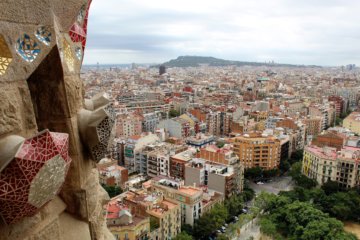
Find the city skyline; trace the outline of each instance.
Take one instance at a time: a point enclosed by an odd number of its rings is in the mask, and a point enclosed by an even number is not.
[[[254,2],[246,1],[237,2],[230,0],[222,1],[221,5],[215,1],[184,1],[178,2],[154,1],[150,2],[140,1],[135,2],[110,0],[105,2],[94,1],[90,14],[88,43],[84,61],[85,64],[118,64],[135,62],[140,63],[159,63],[167,61],[181,55],[211,56],[229,60],[252,61],[262,62],[267,61],[274,61],[280,63],[332,66],[344,65],[352,63],[359,65],[360,61],[359,57],[360,49],[356,44],[359,39],[360,28],[357,23],[358,17],[356,11],[360,6],[360,2],[352,1],[341,2],[336,0],[312,2],[308,1],[296,2],[283,0]]]

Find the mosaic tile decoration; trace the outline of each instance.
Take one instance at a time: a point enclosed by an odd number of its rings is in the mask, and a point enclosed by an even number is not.
[[[79,61],[83,60],[82,59],[82,54],[83,56],[82,50],[83,49],[79,47],[75,47],[75,54]]]
[[[40,53],[40,47],[38,43],[27,34],[23,34],[17,41],[15,47],[16,51],[22,58],[24,60],[27,62],[33,62]]]
[[[84,113],[89,115],[88,117],[83,119],[88,119],[87,122],[80,122],[79,124],[81,129],[86,129],[80,131],[80,133],[84,143],[89,149],[91,154],[94,161],[98,162],[105,157],[108,152],[109,148],[113,141],[115,125],[116,115],[112,104],[108,104],[93,111],[85,110]],[[82,114],[78,119],[81,119]]]
[[[79,12],[78,16],[75,23],[72,25],[69,31],[69,34],[73,42],[76,43],[80,42],[82,46],[83,52],[84,50],[86,45],[87,29],[89,10],[92,0],[89,0],[87,6],[83,5]]]
[[[43,206],[58,194],[63,184],[71,162],[68,152],[69,139],[68,134],[51,132],[44,130],[37,135],[24,141],[15,155],[13,159],[0,174],[0,214],[7,224],[12,224],[20,220],[24,217],[32,216]]]
[[[45,45],[50,46],[52,35],[50,27],[42,26],[41,26],[36,30],[35,35],[36,36],[38,40],[45,44]]]
[[[6,71],[12,60],[12,55],[4,38],[1,34],[0,37],[0,75],[4,75],[6,72]]]
[[[97,162],[104,158],[106,155],[109,149],[109,145],[111,144],[115,123],[116,115],[113,107],[112,104],[108,104],[107,106],[100,110],[102,111],[106,114],[102,121],[98,122],[95,130],[98,138],[98,143],[94,146],[91,149],[92,155],[95,161]]]
[[[70,37],[73,42],[76,43],[80,42],[83,48],[85,47],[86,41],[86,34],[83,28],[76,23],[74,24],[73,24],[69,32]]]
[[[86,9],[86,5],[84,4],[81,8],[78,14],[77,18],[77,22],[81,25],[82,25],[85,19]]]
[[[64,38],[63,43],[63,48],[64,58],[69,70],[72,72],[74,71],[74,66],[75,62],[73,54],[71,47],[71,46]]]
[[[106,154],[109,149],[109,145],[112,143],[115,123],[116,117],[115,111],[114,110],[112,104],[108,104],[103,110],[104,110],[107,116],[97,125],[96,130],[99,142],[93,149],[92,147],[92,154],[96,161],[100,161],[101,159],[105,157]]]
[[[91,4],[92,0],[88,0],[88,3],[86,11],[85,18],[83,24],[83,26],[82,26],[84,30],[85,34],[87,34],[87,27],[88,21],[89,11]],[[85,42],[83,46],[83,51],[85,48],[86,44],[86,40],[85,38]]]

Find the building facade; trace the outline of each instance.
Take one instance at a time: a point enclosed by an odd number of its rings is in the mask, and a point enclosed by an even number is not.
[[[321,148],[316,146],[308,146],[305,148],[302,169],[302,173],[308,177],[314,179],[319,185],[323,185],[325,183],[330,180],[338,182],[339,186],[343,188],[351,188],[360,185],[360,166],[359,162],[360,158],[360,149],[352,147],[345,147],[340,150],[342,151],[337,151],[336,148],[325,147]]]
[[[260,167],[267,170],[277,168],[280,162],[280,155],[281,151],[280,140],[274,137],[268,136],[263,136],[259,134],[253,133],[255,134],[244,134],[243,136],[234,138],[233,146],[233,150],[235,154],[237,154],[241,162],[245,168]]]

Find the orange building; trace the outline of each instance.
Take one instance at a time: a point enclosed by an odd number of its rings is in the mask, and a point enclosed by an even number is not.
[[[244,127],[243,123],[231,121],[230,125],[230,129],[231,133],[236,133],[243,134],[244,132]]]
[[[231,165],[237,163],[238,159],[237,155],[228,147],[219,148],[215,145],[210,145],[208,146],[200,149],[200,152],[197,152],[196,155],[197,158],[201,158],[215,163],[219,163],[227,165]]]
[[[270,136],[263,136],[257,133],[250,134],[245,134],[240,137],[236,137],[233,143],[233,150],[238,156],[241,162],[245,168],[260,167],[267,170],[277,168],[280,162],[280,157],[281,149],[280,140],[274,137]]]
[[[293,119],[289,118],[286,118],[281,120],[276,123],[276,127],[288,128],[290,129],[297,130],[298,128],[298,126]]]
[[[189,112],[196,118],[201,122],[206,122],[206,113],[197,108],[193,109],[190,109]]]
[[[331,147],[336,148],[339,152],[342,148],[346,140],[346,136],[340,133],[333,131],[328,131],[328,132],[317,136],[312,142],[312,146],[313,145],[320,147]]]

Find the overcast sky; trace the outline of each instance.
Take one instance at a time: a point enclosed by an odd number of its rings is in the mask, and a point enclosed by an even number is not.
[[[360,0],[205,0],[93,0],[88,26],[88,39],[84,63],[88,64],[131,63],[158,63],[167,61],[181,55],[212,56],[232,60],[255,61],[263,62],[273,60],[280,63],[331,65],[342,65],[353,63],[360,65]]]

